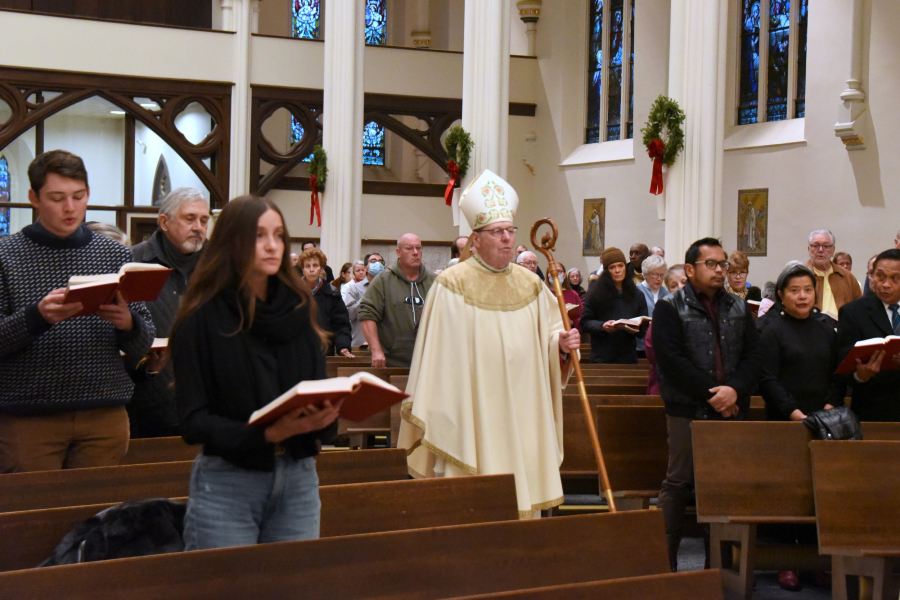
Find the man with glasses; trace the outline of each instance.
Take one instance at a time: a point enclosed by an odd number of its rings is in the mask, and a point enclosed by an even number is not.
[[[694,483],[691,422],[696,419],[711,420],[744,419],[749,407],[751,393],[755,390],[759,378],[761,361],[759,337],[746,301],[724,291],[724,283],[729,264],[719,241],[714,238],[704,238],[693,243],[685,254],[685,271],[688,281],[684,287],[656,304],[653,315],[652,338],[658,369],[660,390],[667,416],[669,459],[666,478],[661,487],[658,504],[664,515],[672,571],[677,570],[677,552],[683,532],[686,506],[691,499]],[[707,537],[707,566],[710,559]]]
[[[537,258],[535,254],[529,251],[521,252],[516,260],[516,263],[536,274],[538,267]]]
[[[810,259],[806,265],[816,274],[816,308],[836,320],[840,309],[844,305],[862,296],[862,291],[858,282],[849,271],[831,261],[835,251],[835,237],[829,230],[821,229],[809,233],[808,248]]]
[[[459,205],[472,229],[476,255],[439,275],[427,299],[406,390],[412,397],[401,406],[402,421],[398,446],[409,449],[408,470],[414,478],[514,473],[520,518],[529,518],[564,501],[558,467],[562,460],[562,394],[581,340],[577,329],[565,332],[556,299],[535,273],[511,264],[516,246],[516,228],[513,222],[519,199],[510,185],[494,173],[483,171],[464,192]]]
[[[416,234],[408,233],[399,238],[396,251],[398,260],[370,283],[360,303],[358,317],[361,329],[371,351],[373,367],[394,367],[409,368],[426,296],[436,276],[422,265],[422,243]],[[375,263],[371,254],[368,260],[370,273]]]

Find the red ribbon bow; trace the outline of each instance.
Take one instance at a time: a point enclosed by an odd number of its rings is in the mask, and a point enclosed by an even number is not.
[[[311,202],[310,225],[313,224],[314,217],[317,217],[318,222],[316,226],[321,227],[321,216],[317,180],[317,176],[314,174],[310,176],[309,182],[311,193]]]
[[[455,161],[451,160],[448,163],[448,171],[451,177],[451,178],[445,190],[444,198],[447,206],[452,206],[452,201],[453,191],[458,184],[460,172],[459,167]]]
[[[657,195],[662,193],[663,189],[663,175],[662,171],[663,161],[663,157],[665,150],[665,145],[662,140],[657,138],[651,141],[648,146],[648,155],[653,161],[653,166],[650,193]]]

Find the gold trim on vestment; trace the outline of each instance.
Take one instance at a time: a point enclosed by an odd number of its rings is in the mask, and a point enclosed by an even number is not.
[[[478,475],[478,469],[466,464],[452,456],[446,452],[438,448],[424,439],[421,439],[421,445],[432,453],[459,468],[473,475]]]
[[[502,312],[510,312],[519,310],[532,303],[543,293],[544,285],[537,276],[524,268],[510,265],[502,271],[496,271],[484,265],[477,259],[468,260],[442,272],[435,281],[456,295],[461,296],[466,304],[484,310]]]
[[[547,510],[556,506],[563,504],[565,498],[561,497],[554,500],[532,505],[532,510],[518,511],[519,519],[522,520],[527,520],[534,519],[534,512],[538,510]]]

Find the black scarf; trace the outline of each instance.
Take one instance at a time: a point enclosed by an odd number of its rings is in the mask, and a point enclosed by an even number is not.
[[[169,240],[161,229],[158,229],[154,235],[157,239],[157,244],[159,249],[160,257],[164,265],[178,272],[184,276],[184,280],[187,281],[194,270],[202,254],[202,249],[186,255],[182,252],[173,244]]]

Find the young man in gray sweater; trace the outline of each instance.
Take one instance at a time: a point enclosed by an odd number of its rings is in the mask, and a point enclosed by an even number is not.
[[[138,360],[149,352],[155,333],[150,315],[143,303],[126,304],[120,295],[93,315],[77,316],[83,305],[64,302],[68,277],[113,273],[133,258],[127,247],[94,233],[83,224],[89,196],[88,176],[81,158],[59,149],[41,154],[29,165],[29,200],[41,219],[20,232],[0,239],[0,382],[0,473],[117,465],[128,448],[128,419],[125,409],[134,387],[119,352]]]

